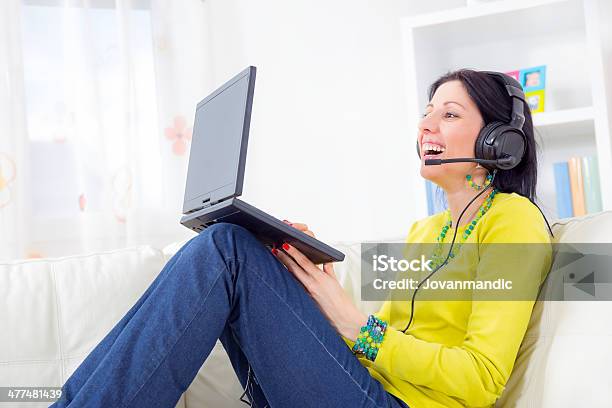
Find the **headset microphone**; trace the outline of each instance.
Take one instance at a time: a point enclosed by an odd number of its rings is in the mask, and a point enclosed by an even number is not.
[[[440,159],[426,159],[424,163],[426,165],[439,165],[447,163],[466,162],[473,162],[481,164],[488,164],[493,165],[497,167],[515,167],[516,158],[512,156],[498,159],[491,160],[474,158],[462,158]]]

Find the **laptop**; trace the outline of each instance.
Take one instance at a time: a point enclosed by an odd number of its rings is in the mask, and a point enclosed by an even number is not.
[[[256,67],[250,66],[229,80],[197,104],[193,129],[181,224],[199,233],[215,223],[224,222],[239,225],[247,229],[267,247],[280,247],[284,241],[295,247],[303,253],[315,264],[341,261],[345,258],[343,253],[247,203],[239,198],[242,194],[251,114],[256,74]]]

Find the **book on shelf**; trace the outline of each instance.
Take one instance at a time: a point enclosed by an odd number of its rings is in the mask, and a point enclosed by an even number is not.
[[[440,188],[434,183],[428,180],[425,180],[427,200],[428,215],[433,215],[440,212],[445,211],[447,207],[446,201],[444,195],[444,191]]]
[[[553,163],[554,171],[556,196],[557,214],[559,218],[564,218],[576,216],[580,216],[590,213],[602,211],[600,184],[597,162],[597,156],[586,156],[584,157],[572,157],[567,161]]]
[[[569,178],[569,168],[567,162],[556,162],[554,166],[555,186],[556,194],[557,214],[559,218],[568,218],[573,216],[573,212],[572,199]]]
[[[574,216],[581,216],[586,214],[584,202],[584,189],[581,168],[581,161],[579,157],[573,157],[568,160],[570,184],[572,201],[572,205],[574,210]]]
[[[598,169],[597,156],[583,156],[581,161],[585,198],[585,208],[587,213],[593,213],[602,211],[601,193],[600,186],[600,181]]]

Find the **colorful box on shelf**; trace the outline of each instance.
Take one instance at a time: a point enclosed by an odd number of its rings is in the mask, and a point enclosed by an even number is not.
[[[520,70],[519,81],[523,87],[525,93],[545,89],[546,75],[546,66],[544,65],[542,66],[533,67]]]
[[[518,70],[514,70],[516,71],[510,71],[505,73],[505,74],[510,76],[516,80],[520,82],[520,71]]]
[[[547,66],[544,65],[506,72],[507,75],[511,76],[521,83],[525,94],[526,101],[532,113],[544,112],[545,102],[546,67]]]
[[[525,93],[526,101],[531,110],[532,114],[542,112],[544,111],[545,99],[545,92],[543,88],[542,90],[538,90]]]

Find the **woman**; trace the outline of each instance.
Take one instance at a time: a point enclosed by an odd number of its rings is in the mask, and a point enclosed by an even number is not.
[[[136,304],[91,353],[63,386],[63,396],[55,407],[172,407],[189,385],[219,338],[254,407],[438,407],[491,406],[500,395],[510,375],[534,302],[475,302],[470,308],[448,301],[437,307],[430,302],[416,302],[413,310],[408,302],[386,302],[378,313],[369,317],[359,311],[337,281],[331,263],[320,269],[287,243],[271,253],[243,227],[221,223],[213,225],[181,247]],[[460,222],[475,225],[463,241],[550,242],[539,211],[531,202],[535,192],[537,163],[531,117],[525,108],[526,153],[518,166],[488,178],[485,169],[473,163],[457,163],[426,167],[421,159],[421,175],[445,190],[449,210],[414,223],[407,242],[433,242],[457,224],[461,210],[488,181],[487,191],[470,204]],[[487,74],[463,69],[443,76],[432,85],[426,112],[418,127],[418,144],[422,153],[434,149],[442,151],[437,157],[474,157],[474,145],[480,128],[494,120],[508,121],[513,104],[501,84]],[[537,273],[545,274],[550,265],[550,257],[531,255]],[[291,225],[313,236],[306,225],[297,223]],[[415,323],[409,330],[400,331],[408,322]],[[367,331],[371,340],[364,341]]]

